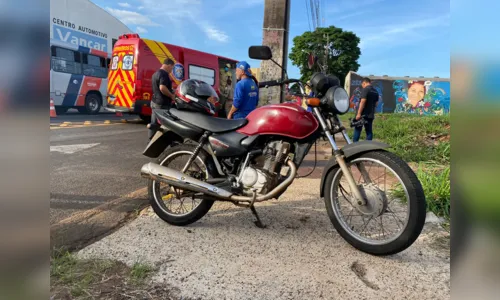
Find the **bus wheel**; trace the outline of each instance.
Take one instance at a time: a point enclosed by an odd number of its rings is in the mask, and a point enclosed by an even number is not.
[[[66,107],[59,106],[55,106],[56,113],[57,115],[64,114],[68,111],[68,108]]]
[[[151,123],[151,116],[141,115],[143,114],[139,115],[140,118],[143,122],[147,124]]]
[[[99,95],[95,94],[91,93],[93,94],[88,94],[86,97],[85,103],[85,107],[80,109],[78,109],[80,113],[85,113],[91,115],[98,114],[101,108],[101,98]]]

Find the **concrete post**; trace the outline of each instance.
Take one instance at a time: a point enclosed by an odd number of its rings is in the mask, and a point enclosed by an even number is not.
[[[265,7],[263,29],[263,44],[271,48],[273,55],[273,59],[286,69],[287,67],[290,12],[291,0],[265,0]],[[271,61],[264,61],[261,63],[260,78],[261,81],[266,81],[280,79],[285,79],[285,74],[278,66]],[[284,98],[284,89],[282,90],[278,87],[271,87],[273,88],[260,89],[260,101],[259,105],[274,104],[282,102]]]

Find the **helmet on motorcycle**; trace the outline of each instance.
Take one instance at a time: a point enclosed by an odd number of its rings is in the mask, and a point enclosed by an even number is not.
[[[182,110],[186,110],[198,112],[210,115],[217,115],[217,114],[221,107],[219,97],[213,87],[203,81],[195,79],[189,79],[180,83],[175,92],[175,100],[177,109]]]

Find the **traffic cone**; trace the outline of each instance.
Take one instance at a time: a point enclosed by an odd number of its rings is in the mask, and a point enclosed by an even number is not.
[[[51,97],[50,102],[50,117],[53,118],[57,117],[57,116],[53,100]]]

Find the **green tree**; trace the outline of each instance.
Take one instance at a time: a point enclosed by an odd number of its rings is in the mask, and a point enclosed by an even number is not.
[[[340,80],[343,86],[345,77],[349,71],[358,71],[360,66],[358,62],[361,52],[359,47],[360,39],[352,32],[343,30],[334,26],[323,28],[318,28],[313,32],[308,31],[299,36],[296,36],[293,40],[293,45],[289,57],[294,65],[300,68],[301,76],[301,80],[307,81],[314,72],[320,71],[319,67],[316,63],[311,70],[308,66],[308,57],[311,52],[319,58],[319,64],[324,64],[325,54],[325,47],[328,47],[328,73],[337,76]]]

